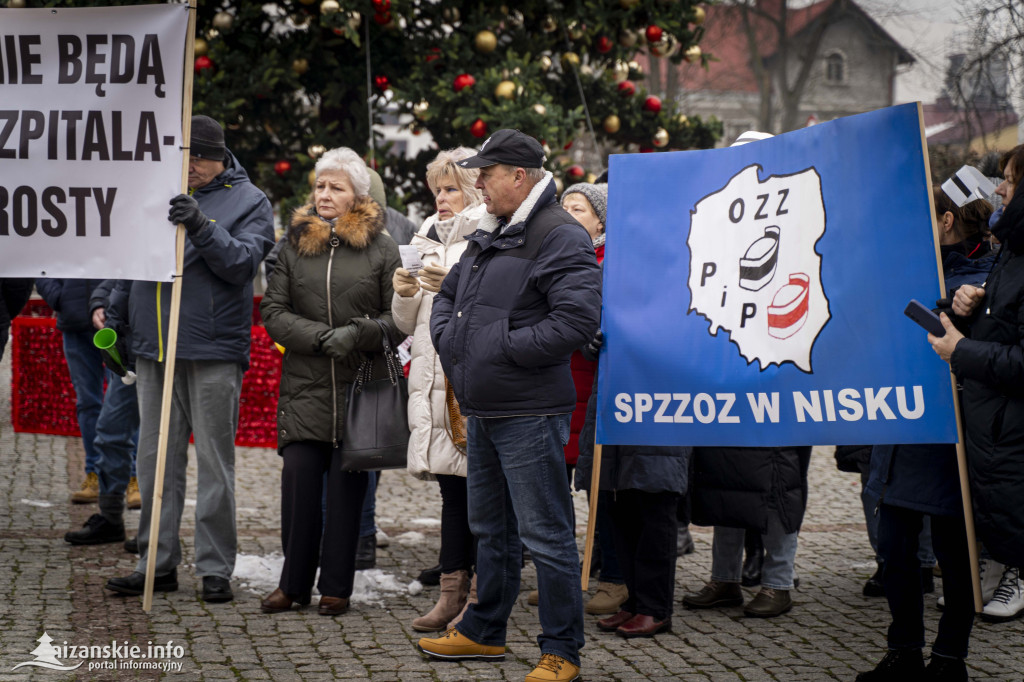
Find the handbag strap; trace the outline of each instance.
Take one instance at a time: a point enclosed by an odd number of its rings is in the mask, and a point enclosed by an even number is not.
[[[382,343],[389,380],[392,385],[397,385],[399,378],[403,376],[398,363],[397,354],[391,344],[388,324],[379,318],[372,318],[382,331]],[[364,359],[358,368],[355,383],[355,391],[360,392],[362,386],[372,380],[372,356]]]

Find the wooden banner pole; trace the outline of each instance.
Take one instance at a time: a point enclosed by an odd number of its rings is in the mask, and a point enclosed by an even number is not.
[[[175,255],[175,275],[172,283],[167,342],[165,354],[163,387],[149,536],[143,602],[143,610],[148,613],[152,609],[153,593],[159,533],[170,415],[173,398],[173,389],[180,308],[186,230],[182,223],[176,226]],[[197,0],[189,0],[185,55],[183,66],[182,137],[186,152],[183,159],[181,178],[181,193],[188,193],[189,142],[191,137],[191,123],[194,45]]]
[[[587,525],[581,581],[582,590],[586,591],[589,587],[589,568],[591,563],[596,526],[596,518],[598,505],[602,451],[602,445],[595,442],[592,463],[592,471],[590,489],[588,521]]]

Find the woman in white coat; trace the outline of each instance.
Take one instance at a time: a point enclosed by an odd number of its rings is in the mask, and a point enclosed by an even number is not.
[[[463,612],[467,601],[475,599],[475,575],[471,583],[469,575],[474,563],[474,538],[469,528],[466,491],[466,456],[453,442],[446,428],[446,386],[443,372],[430,338],[429,327],[433,298],[449,269],[460,259],[468,244],[464,238],[476,230],[478,222],[486,213],[480,192],[474,186],[479,171],[460,168],[455,161],[474,155],[476,151],[466,148],[441,151],[427,167],[427,183],[435,197],[437,213],[427,218],[409,243],[417,248],[424,266],[414,278],[405,268],[398,268],[393,276],[394,292],[392,308],[395,323],[402,332],[413,335],[409,381],[409,418],[411,434],[408,451],[408,471],[420,479],[438,481],[442,498],[440,598],[431,611],[413,621],[412,628],[418,631],[434,631],[444,629]]]

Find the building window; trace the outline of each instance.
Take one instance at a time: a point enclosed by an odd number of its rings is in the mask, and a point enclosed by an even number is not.
[[[846,80],[845,58],[840,52],[832,52],[826,56],[826,82],[833,84],[843,84]]]

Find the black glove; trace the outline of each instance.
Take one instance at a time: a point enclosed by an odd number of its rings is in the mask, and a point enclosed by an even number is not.
[[[329,356],[336,360],[342,360],[352,353],[355,347],[358,334],[358,327],[354,324],[349,324],[345,326],[333,329],[323,333],[320,338],[320,351]]]
[[[202,213],[197,202],[193,197],[183,194],[179,194],[170,201],[171,206],[167,219],[173,224],[182,223],[190,235],[194,235],[211,223],[209,219]]]
[[[597,361],[599,356],[600,351],[603,345],[603,332],[599,329],[595,334],[592,340],[582,347],[580,350],[584,358],[590,361]]]

